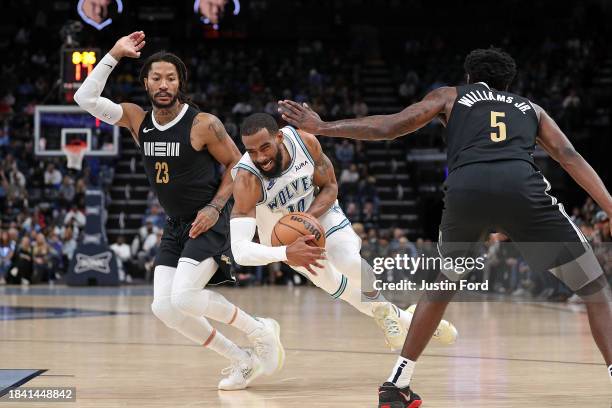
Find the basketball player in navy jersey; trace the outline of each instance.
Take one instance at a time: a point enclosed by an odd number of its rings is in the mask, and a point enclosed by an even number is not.
[[[497,48],[473,50],[464,61],[468,85],[435,89],[418,102],[398,113],[330,122],[325,122],[305,104],[299,104],[292,101],[280,101],[279,110],[288,122],[312,134],[366,140],[391,140],[415,131],[437,118],[446,126],[449,176],[446,181],[445,204],[440,227],[439,248],[442,257],[472,256],[475,244],[490,230],[501,231],[513,240],[533,270],[548,270],[585,300],[592,335],[605,360],[612,380],[612,292],[603,272],[585,238],[566,213],[561,203],[549,194],[550,185],[536,166],[532,154],[536,143],[558,162],[611,218],[612,214],[612,198],[598,175],[576,150],[554,121],[542,108],[521,96],[507,92],[516,72],[516,64],[510,55]],[[379,390],[379,408],[415,408],[421,405],[421,398],[411,391],[409,385],[416,360],[420,357],[455,291],[426,292],[418,303],[401,355],[388,380]],[[459,276],[452,270],[442,270],[448,279],[456,280]],[[546,243],[546,251],[535,243]]]
[[[239,161],[241,155],[218,118],[210,114],[201,112],[185,97],[187,74],[185,65],[177,56],[164,51],[153,54],[145,61],[140,74],[140,79],[152,104],[152,110],[148,111],[133,103],[118,104],[100,96],[111,71],[122,57],[138,58],[145,43],[145,34],[141,31],[121,38],[97,65],[75,95],[75,101],[94,116],[108,123],[128,128],[141,151],[148,179],[168,217],[155,263],[153,313],[170,328],[174,329],[193,341],[208,347],[230,360],[232,364],[223,372],[229,375],[221,380],[218,387],[225,390],[242,389],[262,373],[270,374],[280,369],[284,359],[284,350],[280,342],[278,325],[274,320],[253,318],[217,293],[203,288],[210,283],[232,279],[230,272],[232,259],[229,232],[229,217],[231,210],[232,178],[229,170]],[[210,325],[207,318],[231,325],[245,333],[254,346],[255,353],[237,346]],[[221,175],[217,170],[221,164],[225,169]],[[315,259],[305,259],[307,265]]]

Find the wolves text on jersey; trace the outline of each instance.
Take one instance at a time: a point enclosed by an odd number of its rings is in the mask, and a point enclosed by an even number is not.
[[[313,188],[313,175],[305,175],[292,181],[283,188],[272,198],[268,200],[267,205],[270,210],[273,211],[281,209],[280,207],[286,207],[289,202],[296,196],[302,196]]]

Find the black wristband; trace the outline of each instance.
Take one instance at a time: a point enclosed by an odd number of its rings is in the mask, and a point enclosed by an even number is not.
[[[219,214],[220,216],[221,212],[221,209],[216,205],[212,203],[209,203],[204,206],[206,207],[211,207],[215,209]]]

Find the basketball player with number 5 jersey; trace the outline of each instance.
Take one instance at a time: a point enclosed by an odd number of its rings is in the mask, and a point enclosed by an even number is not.
[[[362,313],[374,318],[383,331],[390,348],[397,349],[402,345],[413,314],[400,309],[385,300],[380,292],[373,289],[374,274],[370,266],[360,255],[361,241],[341,209],[337,200],[338,188],[332,164],[313,135],[295,129],[289,126],[280,129],[272,115],[257,113],[246,118],[241,127],[241,136],[247,151],[233,169],[235,203],[231,218],[232,251],[238,264],[245,265],[263,265],[275,262],[286,262],[334,298],[345,300]],[[323,256],[321,249],[305,244],[311,237],[302,237],[290,245],[271,248],[271,236],[273,228],[280,219],[291,212],[305,212],[317,218],[325,232],[326,244]],[[441,321],[434,336],[443,343],[449,344],[455,341],[457,334],[455,328],[449,322]],[[362,273],[369,281],[364,283],[363,295],[369,300],[362,303],[362,292],[361,283]],[[257,229],[260,244],[252,242]]]
[[[279,102],[283,118],[295,126],[318,135],[366,140],[390,140],[414,132],[437,118],[446,126],[449,174],[445,184],[444,209],[440,226],[438,248],[442,257],[454,258],[474,256],[478,243],[491,231],[501,232],[510,237],[534,272],[548,270],[584,300],[593,337],[612,375],[612,293],[605,275],[584,235],[566,213],[562,204],[549,193],[551,186],[536,166],[533,155],[536,143],[558,162],[608,215],[612,217],[612,198],[599,176],[574,148],[552,118],[540,107],[521,96],[508,91],[516,72],[516,63],[510,55],[496,48],[474,50],[465,58],[467,85],[436,88],[418,102],[395,114],[374,116],[330,122],[325,122],[305,104],[288,101]],[[379,390],[379,408],[415,408],[421,405],[422,399],[410,390],[409,384],[417,358],[421,355],[455,291],[449,290],[442,292],[428,292],[420,299],[402,352],[388,380]],[[459,271],[443,270],[438,280],[459,279]]]
[[[111,72],[122,57],[138,58],[145,43],[145,33],[140,31],[120,39],[106,56],[100,61],[75,95],[75,101],[94,116],[108,123],[128,128],[141,151],[147,177],[168,217],[155,261],[153,313],[168,327],[229,359],[232,364],[222,372],[228,375],[218,383],[218,389],[229,390],[244,389],[261,374],[271,374],[283,367],[284,351],[280,341],[278,324],[274,320],[254,318],[231,303],[220,294],[203,288],[207,285],[233,279],[231,275],[232,258],[229,234],[229,215],[231,208],[232,181],[230,170],[240,158],[240,153],[217,117],[199,111],[185,94],[187,86],[187,71],[185,65],[176,55],[163,51],[151,55],[143,64],[140,77],[153,108],[147,111],[132,103],[117,104],[100,95]],[[246,334],[255,351],[239,347],[210,325],[207,318],[231,325]],[[221,164],[226,170],[220,171]]]

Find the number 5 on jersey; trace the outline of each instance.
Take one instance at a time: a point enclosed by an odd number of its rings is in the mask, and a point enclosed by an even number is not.
[[[491,111],[491,128],[498,128],[498,132],[491,132],[490,136],[493,142],[500,142],[506,140],[506,126],[504,122],[498,121],[498,118],[505,118],[505,112],[497,112]]]
[[[156,183],[159,184],[167,184],[169,181],[169,168],[167,162],[157,162],[155,163],[156,177]]]

